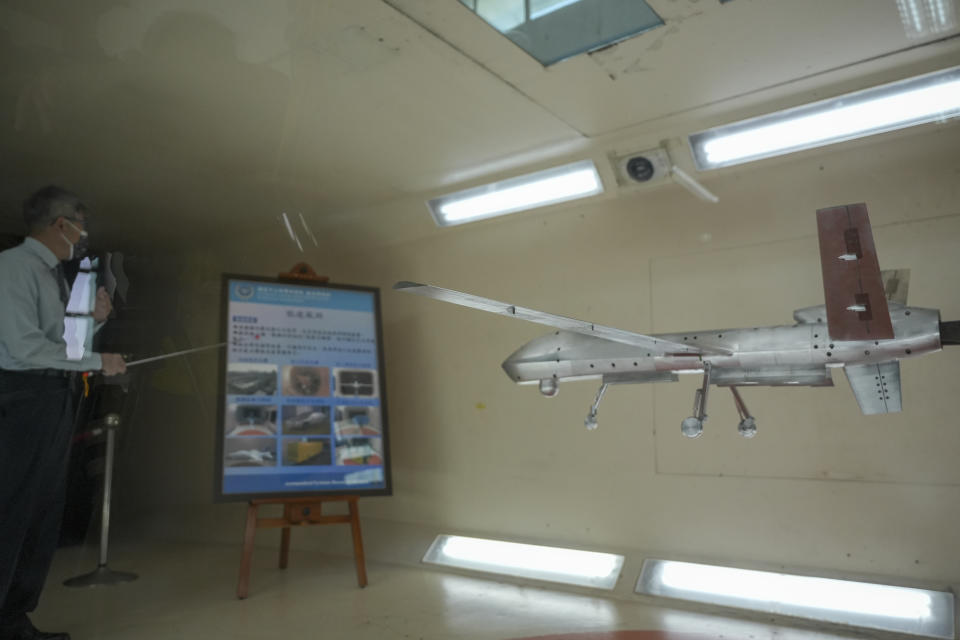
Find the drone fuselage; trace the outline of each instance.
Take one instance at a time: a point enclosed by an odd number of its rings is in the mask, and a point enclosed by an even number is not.
[[[597,428],[597,409],[609,385],[675,381],[681,373],[703,374],[703,382],[695,392],[693,415],[681,421],[681,434],[693,439],[701,434],[707,417],[707,401],[711,386],[730,387],[740,420],[738,432],[747,439],[757,434],[756,422],[736,387],[747,385],[768,386],[833,386],[832,368],[842,368],[863,415],[898,413],[902,410],[900,360],[939,351],[944,344],[960,344],[960,321],[941,323],[939,310],[906,306],[909,271],[900,269],[882,274],[865,203],[817,209],[817,225],[825,304],[794,311],[795,325],[722,329],[651,335],[585,321],[465,293],[409,281],[396,282],[394,289],[497,314],[553,327],[553,332],[524,344],[501,364],[510,379],[519,384],[538,384],[540,393],[549,397],[557,395],[561,381],[599,379],[601,383],[584,423],[589,430]]]
[[[556,331],[530,341],[508,357],[501,365],[510,379],[519,384],[540,384],[543,395],[555,395],[558,382],[599,378],[612,383],[642,383],[674,380],[679,373],[704,373],[705,363],[712,365],[712,383],[721,386],[754,385],[777,386],[783,385],[832,386],[829,368],[851,365],[883,363],[922,355],[940,350],[940,316],[938,310],[892,305],[890,311],[894,332],[893,339],[844,341],[830,339],[826,322],[817,322],[817,307],[798,311],[810,319],[791,326],[754,327],[661,334],[650,336],[671,343],[689,345],[726,353],[722,355],[657,352],[569,331]]]

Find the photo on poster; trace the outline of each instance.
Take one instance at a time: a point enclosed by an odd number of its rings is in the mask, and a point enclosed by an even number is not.
[[[227,365],[226,380],[226,394],[231,395],[275,395],[277,388],[277,366],[268,364],[257,364],[232,362]]]
[[[330,466],[332,459],[332,455],[329,438],[283,438],[283,466]]]
[[[326,367],[305,366],[297,365],[283,366],[283,395],[288,396],[324,397],[330,396],[330,370]]]
[[[382,424],[380,416],[380,408],[376,406],[346,406],[336,406],[335,411],[334,434],[338,439],[357,436],[382,436]]]
[[[225,432],[228,437],[245,436],[271,436],[277,434],[277,405],[237,404],[232,403],[227,405],[225,428]]]
[[[330,435],[331,430],[330,407],[313,405],[287,405],[282,407],[282,428],[284,435]]]
[[[337,465],[378,465],[383,464],[383,447],[381,438],[353,437],[338,439],[335,446]]]
[[[273,467],[277,465],[276,444],[276,438],[249,438],[240,437],[236,438],[227,438],[224,443],[224,467]]]
[[[377,371],[370,369],[356,369],[338,368],[333,370],[335,382],[335,396],[339,397],[362,398],[373,398],[378,396],[378,389]]]

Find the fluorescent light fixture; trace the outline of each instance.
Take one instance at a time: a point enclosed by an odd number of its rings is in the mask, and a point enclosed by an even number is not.
[[[603,553],[442,534],[437,536],[423,558],[422,562],[517,577],[606,589],[613,589],[619,576],[624,560],[623,556]]]
[[[941,121],[960,116],[960,66],[948,69],[754,118],[692,134],[689,139],[698,170],[706,170],[729,166],[928,123]]]
[[[937,638],[954,638],[954,598],[951,593],[878,584],[750,570],[674,561],[647,559],[644,564],[635,590],[639,593],[816,620],[886,631]]]
[[[593,161],[585,160],[469,189],[430,200],[427,204],[438,226],[451,226],[595,195],[603,192],[603,185]]]

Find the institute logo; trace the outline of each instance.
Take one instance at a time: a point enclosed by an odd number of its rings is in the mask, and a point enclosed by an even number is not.
[[[236,296],[240,299],[249,299],[253,297],[254,293],[254,286],[247,284],[238,284],[235,288],[235,292]]]

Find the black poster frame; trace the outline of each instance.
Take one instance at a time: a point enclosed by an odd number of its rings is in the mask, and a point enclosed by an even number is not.
[[[386,375],[380,297],[380,289],[376,287],[285,278],[231,273],[222,273],[221,278],[221,295],[219,321],[220,342],[229,342],[229,294],[231,281],[239,280],[271,284],[331,289],[369,293],[373,295],[376,339],[377,343],[377,374],[379,390],[385,484],[384,488],[368,489],[319,490],[303,491],[251,493],[223,493],[225,425],[227,400],[226,379],[229,345],[219,350],[217,423],[214,430],[216,441],[215,445],[216,459],[214,466],[214,502],[218,503],[260,500],[333,496],[392,496],[392,479]]]

